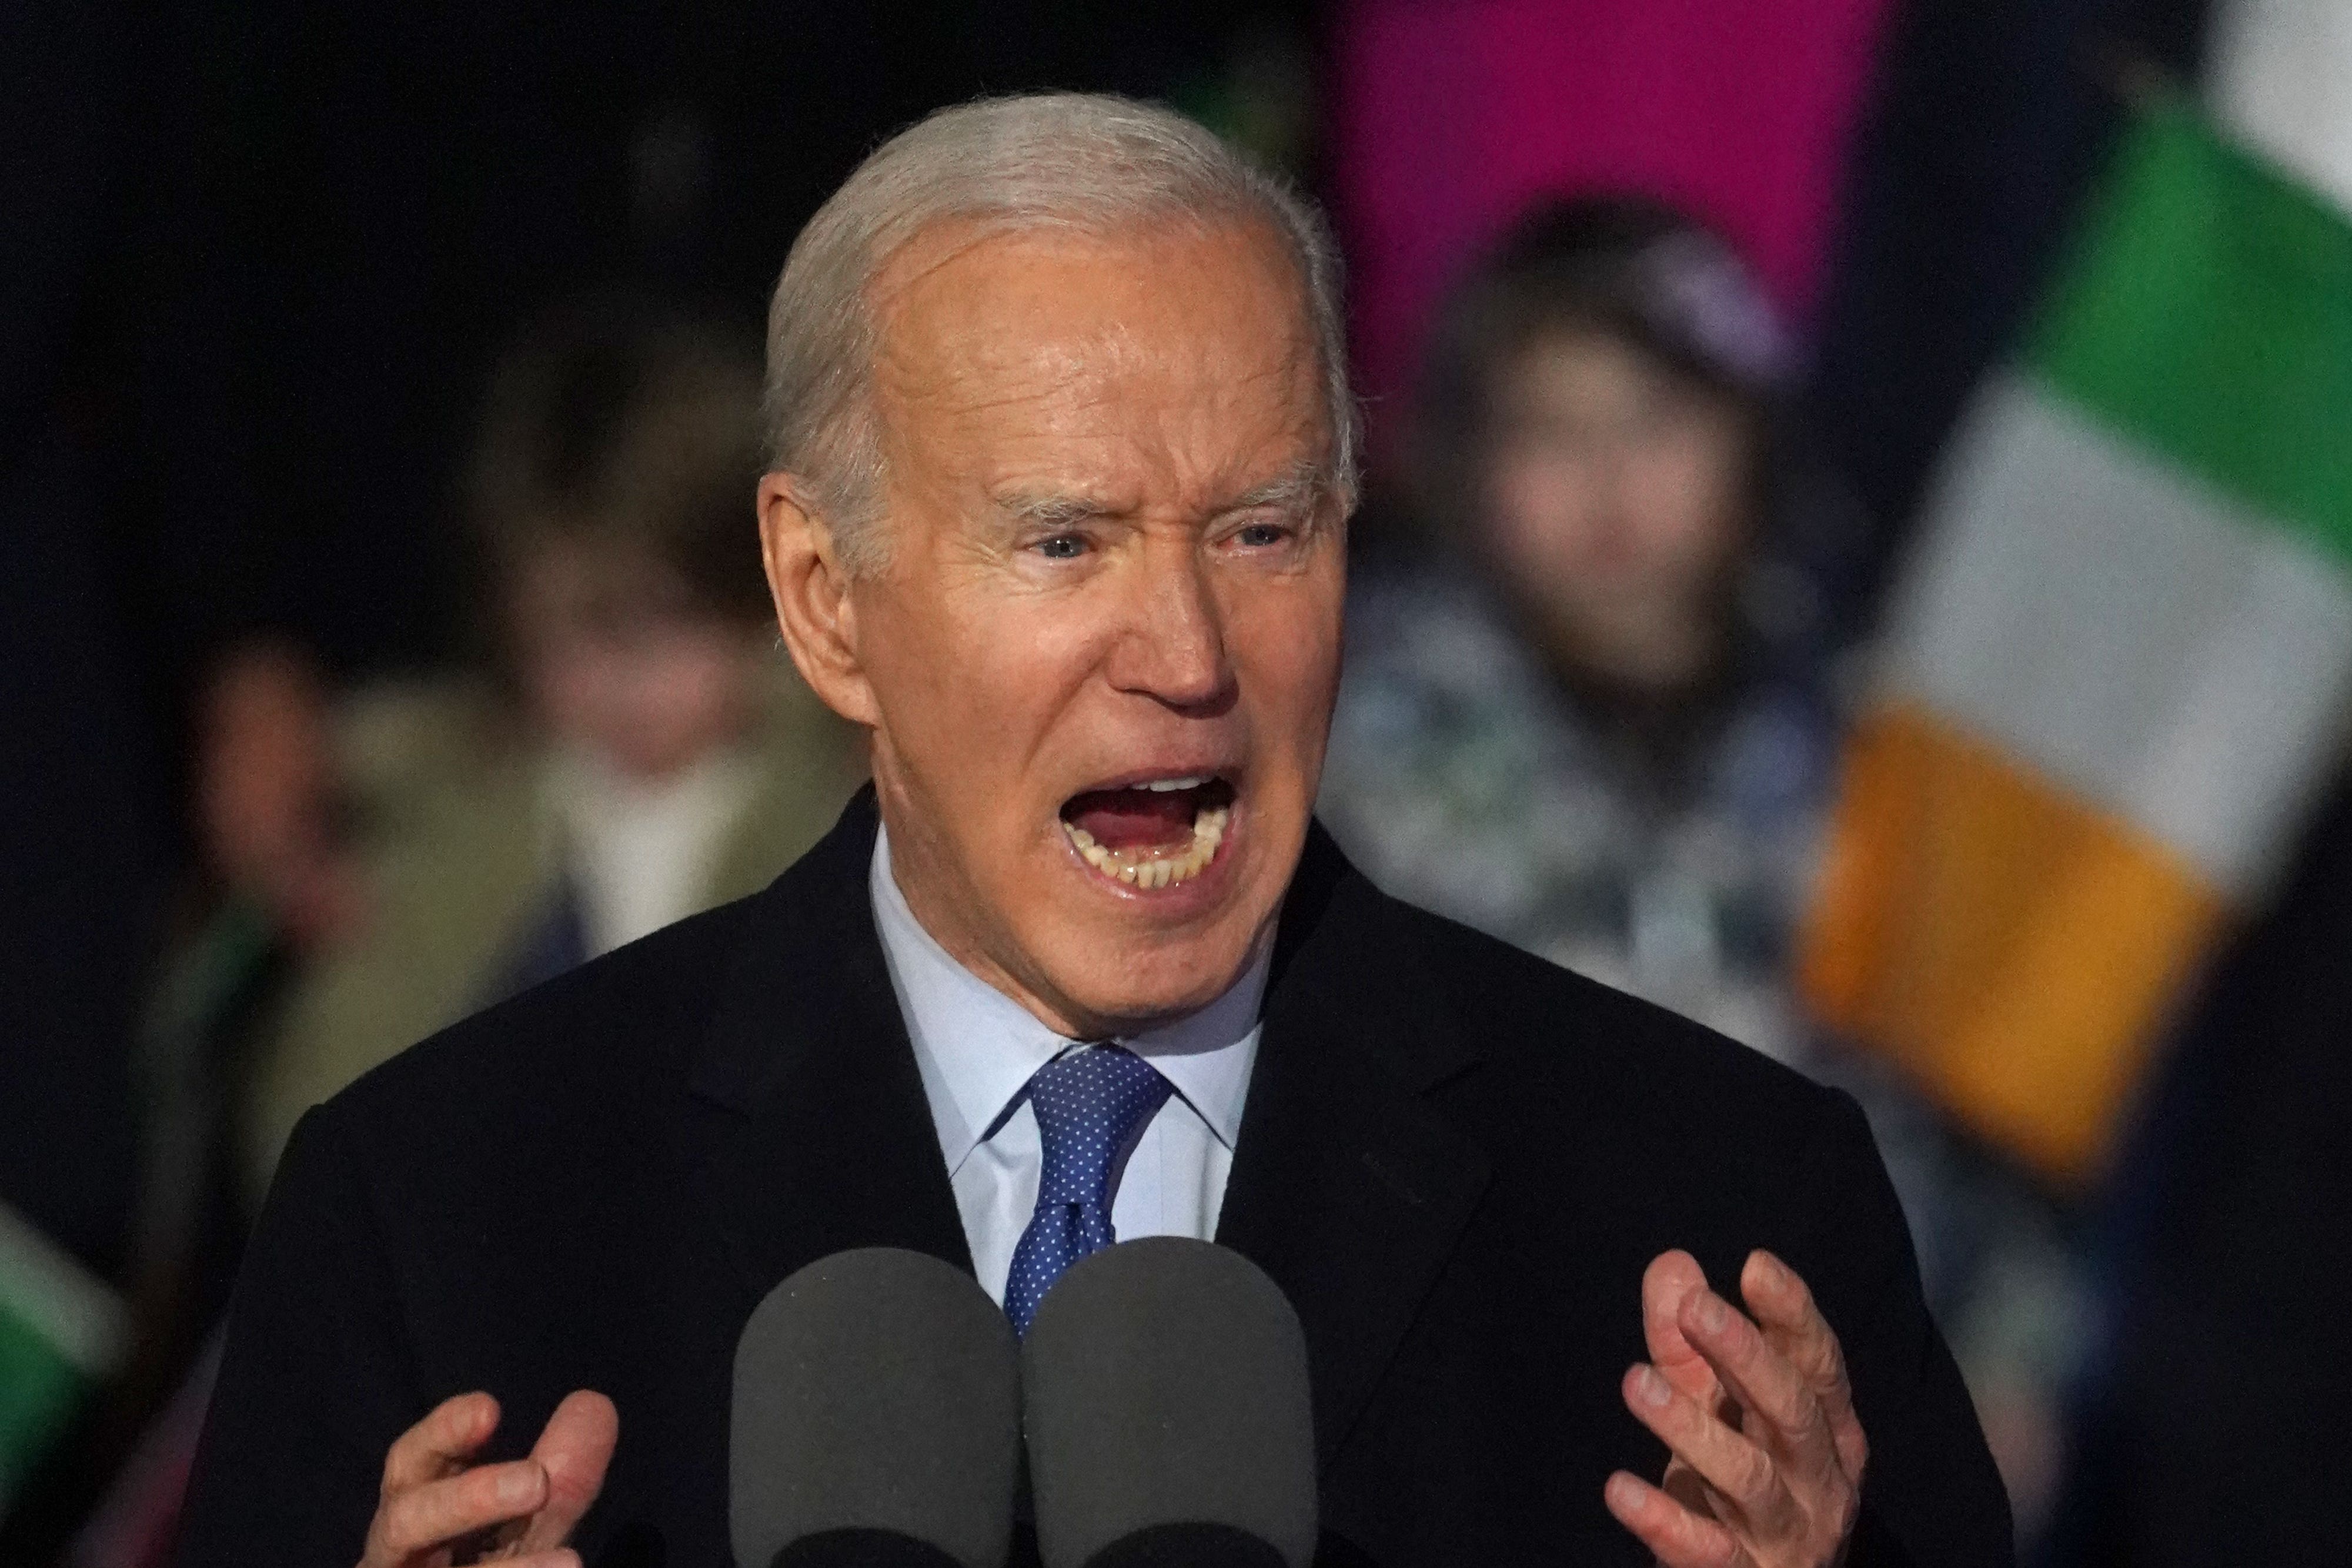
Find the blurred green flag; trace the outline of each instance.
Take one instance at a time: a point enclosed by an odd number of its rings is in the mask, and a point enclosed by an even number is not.
[[[122,1343],[125,1311],[117,1294],[4,1204],[0,1206],[0,1514],[5,1514],[26,1476],[96,1385],[112,1369]]]

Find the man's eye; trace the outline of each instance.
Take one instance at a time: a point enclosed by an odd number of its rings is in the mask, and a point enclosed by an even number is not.
[[[1041,554],[1051,559],[1073,559],[1085,553],[1087,544],[1083,538],[1075,534],[1057,534],[1039,540],[1035,547]]]
[[[1286,542],[1290,536],[1290,528],[1279,523],[1267,522],[1248,524],[1237,530],[1234,536],[1237,542],[1246,548],[1256,549],[1270,548]]]

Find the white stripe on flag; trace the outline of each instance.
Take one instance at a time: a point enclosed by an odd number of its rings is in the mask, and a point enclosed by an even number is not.
[[[2215,118],[2233,137],[2262,152],[2347,209],[2352,211],[2352,8],[2340,0],[2224,0],[2212,19],[2207,74],[2208,99]]]
[[[2247,896],[2262,888],[2300,809],[2330,770],[2352,688],[2352,583],[2339,564],[2189,475],[2124,440],[2027,377],[2012,372],[1992,378],[1953,441],[1924,518],[1923,551],[1891,613],[1885,678],[1895,692],[1938,711],[2172,849],[2226,894]]]
[[[85,1376],[97,1379],[111,1371],[126,1330],[126,1309],[116,1292],[5,1204],[0,1204],[0,1310],[12,1311]]]

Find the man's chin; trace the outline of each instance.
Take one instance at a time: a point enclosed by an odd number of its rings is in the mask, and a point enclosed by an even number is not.
[[[1177,946],[1146,944],[1118,956],[1099,951],[1090,952],[1083,961],[1059,967],[1057,989],[1065,999],[1065,1009],[1086,1034],[1127,1035],[1194,1014],[1214,1003],[1243,977],[1255,956],[1255,942],[1222,937],[1213,940],[1195,939]]]

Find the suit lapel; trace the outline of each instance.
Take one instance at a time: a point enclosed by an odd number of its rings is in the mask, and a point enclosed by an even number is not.
[[[1285,904],[1258,1053],[1216,1238],[1263,1266],[1293,1301],[1308,1341],[1319,1450],[1328,1464],[1369,1397],[1488,1181],[1489,1162],[1424,1101],[1425,1092],[1475,1065],[1475,1056],[1413,981],[1414,956],[1391,931],[1382,900],[1316,828]],[[688,1135],[706,1200],[752,1302],[798,1268],[837,1250],[867,1246],[899,1246],[972,1268],[927,1099],[873,923],[866,883],[877,824],[870,789],[856,797],[828,837],[762,894],[694,1068]]]
[[[1491,1170],[1486,1156],[1453,1129],[1422,1097],[1428,1089],[1475,1066],[1475,1056],[1412,979],[1416,957],[1391,931],[1382,899],[1347,862],[1318,827],[1286,903],[1260,1045],[1216,1239],[1255,1260],[1283,1287],[1301,1318],[1308,1347],[1319,1452],[1327,1466],[1355,1422],[1485,1188]]]
[[[873,923],[866,883],[877,822],[870,789],[858,794],[825,839],[757,899],[756,916],[695,1066],[688,1135],[699,1158],[702,1186],[731,1259],[755,1301],[800,1266],[847,1248],[890,1245],[930,1254],[970,1271],[969,1252],[929,1108]]]

